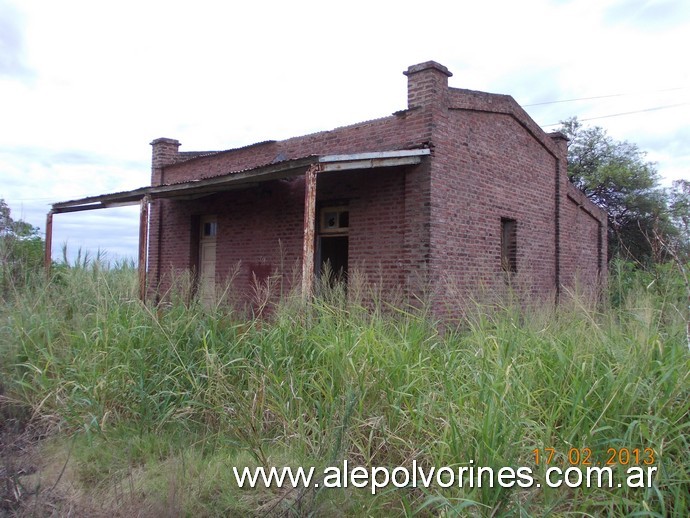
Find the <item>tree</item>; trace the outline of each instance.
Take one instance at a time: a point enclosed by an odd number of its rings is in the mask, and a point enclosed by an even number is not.
[[[25,283],[31,273],[41,269],[44,246],[43,240],[40,236],[38,228],[22,220],[14,220],[11,216],[11,211],[4,199],[0,199],[0,295],[4,295],[11,289]]]
[[[687,298],[686,313],[686,336],[687,344],[690,351],[690,180],[675,180],[669,192],[669,213],[677,235],[659,239],[674,261],[680,273],[685,286],[685,290]]]
[[[587,197],[608,213],[608,247],[610,257],[618,255],[644,264],[663,260],[663,250],[654,246],[653,235],[669,236],[675,232],[668,210],[668,195],[659,185],[659,176],[653,163],[646,160],[646,154],[635,145],[626,141],[618,141],[609,136],[601,127],[584,127],[575,117],[562,122],[561,130],[570,140],[568,151],[568,174],[571,181],[584,192]]]
[[[686,257],[690,257],[690,181],[686,180],[676,180],[673,183],[668,195],[669,201],[669,212],[672,223],[677,230],[677,238],[675,244],[677,249],[683,252]]]

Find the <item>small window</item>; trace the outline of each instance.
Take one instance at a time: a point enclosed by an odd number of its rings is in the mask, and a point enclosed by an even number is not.
[[[501,218],[501,265],[504,272],[511,273],[517,273],[517,220],[506,218]]]
[[[217,233],[217,221],[214,219],[207,219],[202,222],[202,238],[212,238],[216,237]]]
[[[321,210],[320,227],[321,233],[347,233],[349,226],[349,210],[345,207],[328,207]]]

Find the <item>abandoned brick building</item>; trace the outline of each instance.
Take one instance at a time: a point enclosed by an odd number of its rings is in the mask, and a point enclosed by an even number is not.
[[[301,289],[308,294],[326,262],[346,280],[348,271],[356,270],[382,290],[400,290],[409,296],[422,287],[443,298],[447,285],[468,292],[478,288],[502,287],[511,278],[530,294],[551,297],[576,280],[593,283],[605,275],[606,247],[606,215],[570,183],[566,173],[567,139],[560,133],[545,133],[511,97],[448,87],[449,69],[432,61],[408,67],[408,107],[390,116],[314,134],[218,152],[179,152],[179,141],[163,137],[153,141],[151,187],[54,204],[48,219],[49,227],[54,213],[141,202],[140,257],[142,290],[157,294],[166,288],[171,272],[190,271],[197,275],[202,296],[208,297],[234,273],[232,289],[249,295],[253,284],[285,273],[296,264]]]

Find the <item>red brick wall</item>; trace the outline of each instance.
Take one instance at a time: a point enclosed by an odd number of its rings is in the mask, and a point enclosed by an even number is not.
[[[601,281],[606,280],[601,278],[601,272],[605,273],[607,252],[606,217],[604,212],[592,205],[580,191],[570,184],[567,188],[564,198],[562,223],[561,227],[562,243],[562,283],[566,286],[576,286],[587,289],[594,287]]]
[[[345,200],[349,209],[349,268],[351,276],[355,271],[364,277],[369,285],[386,293],[390,293],[402,285],[405,277],[404,263],[405,247],[405,198],[406,171],[411,168],[391,168],[354,171],[338,173],[324,173],[319,175],[317,185],[317,208],[330,205],[339,200]]]
[[[380,289],[391,290],[402,286],[409,294],[432,290],[438,303],[451,304],[482,289],[494,292],[506,289],[506,276],[501,267],[501,217],[517,220],[517,271],[510,282],[527,296],[551,297],[559,290],[558,282],[571,283],[577,276],[595,278],[606,257],[605,215],[568,183],[565,169],[567,148],[563,139],[545,134],[509,96],[446,88],[450,72],[434,63],[410,67],[407,72],[409,109],[391,116],[329,131],[197,157],[177,153],[177,142],[169,139],[154,142],[152,183],[169,183],[218,175],[264,165],[280,159],[329,154],[356,153],[430,146],[433,154],[416,167],[319,174],[317,185],[317,208],[331,200],[346,201],[350,207],[349,268],[359,270]],[[242,265],[232,287],[239,293],[250,293],[252,273],[262,278],[299,269],[302,251],[304,187],[303,178],[266,182],[257,187],[223,193],[195,201],[155,201],[151,212],[149,258],[152,285],[168,271],[189,269],[194,263],[192,216],[215,213],[218,217],[216,276],[221,284],[240,260]]]
[[[277,195],[269,199],[259,198],[256,189],[236,191],[205,199],[199,203],[162,201],[154,202],[151,212],[149,255],[149,283],[160,291],[167,288],[166,273],[174,271],[182,271],[192,266],[190,233],[192,216],[196,214],[219,214],[219,230],[216,267],[219,283],[239,260],[243,261],[243,269],[235,283],[235,289],[244,293],[250,291],[248,270],[253,263],[263,271],[274,271],[278,261],[278,238],[285,250],[283,263],[291,268],[301,261],[303,212],[303,179],[294,180],[288,200],[281,201]],[[320,176],[317,189],[317,203],[330,199],[346,199],[352,207],[350,217],[350,269],[357,269],[382,291],[419,284],[424,276],[429,257],[429,169],[426,163],[418,167],[392,170],[369,170],[344,174],[324,173]],[[429,109],[410,109],[385,118],[278,142],[267,142],[239,149],[191,158],[185,154],[174,155],[170,139],[162,139],[163,151],[154,146],[152,182],[172,183],[242,170],[271,163],[278,157],[285,159],[313,155],[355,153],[420,147],[428,143],[431,133],[431,119]],[[234,234],[224,234],[224,229],[238,227]]]
[[[161,201],[163,223],[160,259],[161,273],[159,291],[165,291],[170,285],[170,274],[178,274],[194,266],[196,250],[192,240],[194,215],[216,215],[218,223],[216,266],[216,280],[219,286],[225,287],[230,276],[234,274],[231,286],[233,293],[250,301],[254,293],[253,274],[262,282],[269,276],[274,278],[273,290],[290,290],[299,280],[295,275],[301,263],[303,227],[304,178],[266,182],[257,187],[217,194],[197,201]],[[349,272],[357,271],[381,292],[390,293],[400,288],[413,261],[410,257],[421,246],[417,239],[412,244],[414,250],[406,251],[405,228],[406,206],[404,198],[406,187],[425,177],[419,167],[408,167],[319,174],[317,178],[317,209],[336,203],[348,205],[349,211]],[[407,213],[416,220],[420,210],[409,207],[413,214]],[[150,275],[153,282],[158,271],[152,268]]]
[[[437,301],[445,309],[459,299],[497,294],[508,287],[507,277],[501,266],[501,218],[517,220],[517,272],[509,277],[510,286],[527,298],[551,298],[559,292],[562,284],[571,285],[576,275],[597,279],[599,264],[603,267],[606,250],[602,248],[600,236],[605,236],[605,214],[588,201],[568,182],[566,171],[567,150],[566,141],[558,135],[546,135],[510,97],[450,88],[449,109],[435,112],[432,139],[435,148],[431,176],[431,266]],[[577,197],[588,217],[580,216],[574,224],[569,195]]]
[[[150,274],[152,283],[160,279],[159,291],[165,291],[170,285],[170,275],[176,275],[196,266],[198,248],[191,238],[195,231],[193,226],[200,216],[216,215],[218,227],[216,241],[216,281],[222,289],[232,280],[232,289],[246,297],[251,296],[254,276],[265,283],[267,276],[280,276],[281,284],[275,288],[290,289],[292,269],[301,261],[304,183],[302,177],[289,180],[278,180],[264,183],[257,187],[216,194],[194,201],[177,201],[165,200],[161,201],[163,222],[161,226],[162,243],[160,255],[160,278],[157,269],[151,267]],[[158,242],[152,240],[150,254],[157,255]]]
[[[493,293],[506,287],[505,276],[501,264],[501,217],[517,220],[517,273],[510,282],[530,295],[549,296],[556,291],[556,243],[555,239],[556,199],[555,192],[557,159],[510,114],[454,109],[448,112],[443,134],[435,138],[437,159],[433,165],[431,207],[432,226],[431,237],[432,268],[439,283],[439,296],[444,300],[480,295],[483,290]]]

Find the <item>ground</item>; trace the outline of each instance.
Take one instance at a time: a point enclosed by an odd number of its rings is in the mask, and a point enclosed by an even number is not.
[[[0,384],[0,517],[51,517],[66,516],[77,517],[93,517],[106,516],[104,512],[75,497],[63,476],[66,470],[62,468],[56,470],[54,461],[44,454],[44,447],[51,430],[50,422],[33,419],[26,410],[11,403],[2,394],[2,387]],[[66,467],[64,460],[61,466]]]

